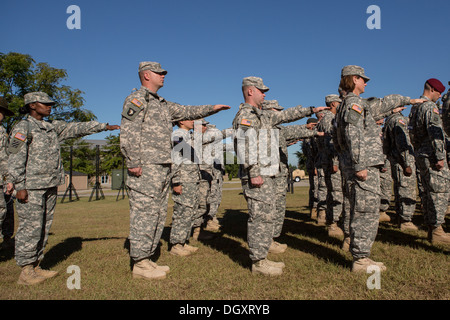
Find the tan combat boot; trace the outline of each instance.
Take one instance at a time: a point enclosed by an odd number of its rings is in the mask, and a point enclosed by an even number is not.
[[[38,275],[46,279],[52,278],[56,276],[59,273],[56,271],[46,270],[41,268],[38,264],[34,269],[37,275]]]
[[[438,244],[442,244],[446,245],[450,244],[450,234],[445,232],[442,227],[443,226],[439,226],[437,227],[433,227],[431,230],[431,243],[434,245]]]
[[[194,246],[188,245],[190,244],[185,243],[183,246],[183,249],[188,251],[192,253],[196,252],[196,250],[197,252],[199,248]]]
[[[162,266],[158,265],[154,262],[151,260],[149,260],[150,265],[156,269],[160,270],[166,273],[169,273],[170,271],[170,267],[168,266]]]
[[[272,261],[268,259],[266,259],[266,261],[269,265],[277,268],[281,268],[281,269],[285,268],[285,264],[282,262],[278,262]]]
[[[316,220],[317,218],[317,209],[315,208],[311,208],[310,215],[310,217],[312,220]]]
[[[273,240],[269,248],[269,253],[273,253],[280,254],[285,252],[287,248],[287,246],[286,244],[282,244],[277,242]]]
[[[180,256],[188,256],[192,254],[193,253],[185,249],[183,245],[179,244],[177,244],[171,247],[170,253],[173,255]]]
[[[417,231],[418,229],[419,228],[410,221],[406,222],[406,221],[400,223],[400,230],[403,231]]]
[[[217,220],[218,219],[211,219],[210,221],[209,219],[206,225],[205,230],[210,231],[219,231],[220,229],[220,225]]]
[[[336,237],[339,238],[344,237],[344,233],[342,229],[338,226],[336,222],[332,222],[328,227],[328,236],[332,237]]]
[[[319,210],[317,217],[317,225],[321,226],[325,226],[326,224],[326,211],[324,210]]]
[[[134,264],[132,274],[133,278],[139,278],[147,280],[152,280],[165,279],[166,277],[166,272],[154,267],[151,263],[149,259],[144,259],[140,261],[139,261]]]
[[[207,231],[201,229],[203,228],[199,227],[195,227],[192,236],[194,240],[210,240],[214,238],[213,234],[212,234]]]
[[[282,274],[283,273],[282,268],[272,266],[267,260],[268,259],[264,259],[252,263],[252,273],[255,274],[261,274],[271,276],[277,276]]]
[[[34,266],[30,264],[23,267],[17,283],[23,285],[34,285],[42,282],[46,280],[47,279],[39,275],[35,272]]]
[[[380,222],[387,222],[391,221],[391,219],[389,215],[385,212],[384,211],[380,211],[379,223]]]
[[[368,267],[373,265],[379,267],[380,271],[386,271],[387,269],[385,265],[381,262],[376,262],[368,258],[361,258],[359,259],[354,259],[352,267],[352,272],[367,272]]]
[[[344,238],[341,248],[343,251],[348,252],[350,251],[350,237],[348,236],[344,236]]]

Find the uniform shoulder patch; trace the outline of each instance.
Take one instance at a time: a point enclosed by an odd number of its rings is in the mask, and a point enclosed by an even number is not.
[[[17,132],[14,136],[14,138],[19,140],[23,142],[26,140],[27,136],[19,132]]]
[[[434,106],[433,111],[434,113],[439,115],[440,113],[439,114],[439,109],[435,107]]]
[[[141,108],[143,103],[137,99],[135,98],[130,102],[132,103],[136,106],[140,108]]]
[[[362,113],[362,109],[359,105],[355,104],[353,104],[351,108],[353,110],[359,113],[360,114]]]
[[[243,118],[240,123],[241,125],[250,126],[251,126],[252,121]]]
[[[399,119],[398,122],[401,124],[406,126],[407,125],[405,121],[403,119]]]

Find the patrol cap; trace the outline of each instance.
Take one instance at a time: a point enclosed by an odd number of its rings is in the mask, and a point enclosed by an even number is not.
[[[340,103],[342,102],[342,101],[339,96],[340,95],[334,94],[330,94],[325,97],[325,103],[328,104],[336,101]]]
[[[25,105],[25,106],[31,103],[36,102],[40,102],[40,103],[53,105],[57,103],[54,101],[49,97],[47,93],[43,92],[32,92],[24,95]]]
[[[429,79],[425,82],[427,83],[436,90],[440,93],[444,92],[445,91],[445,87],[438,79],[432,78],[430,79]]]
[[[262,78],[258,77],[250,76],[251,77],[246,77],[244,78],[242,83],[242,87],[249,86],[253,86],[257,88],[263,92],[265,92],[269,90],[269,88],[263,84],[263,82]]]
[[[146,70],[149,70],[156,73],[163,74],[167,74],[167,71],[163,69],[162,70],[160,63],[156,62],[140,62],[139,65],[139,72]]]
[[[265,110],[269,110],[273,109],[280,110],[280,111],[284,109],[282,106],[280,106],[277,100],[265,100],[264,102],[263,100],[262,109]]]
[[[6,117],[7,116],[13,116],[14,114],[15,113],[8,109],[8,104],[5,98],[1,97],[0,98],[0,111],[3,111]]]
[[[361,77],[366,80],[366,82],[370,80],[370,78],[366,76],[363,68],[359,66],[353,65],[347,65],[346,67],[345,65],[341,71],[341,77],[344,77],[350,75],[356,75]]]

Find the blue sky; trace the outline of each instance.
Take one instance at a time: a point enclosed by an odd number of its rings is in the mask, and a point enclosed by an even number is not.
[[[365,97],[385,95],[395,93],[419,98],[426,79],[433,77],[441,80],[447,88],[450,79],[449,42],[450,26],[448,19],[450,12],[450,1],[444,0],[412,1],[404,0],[381,1],[371,0],[319,1],[284,0],[270,1],[237,0],[217,1],[213,0],[117,1],[85,1],[81,0],[29,1],[1,1],[0,52],[18,52],[31,55],[37,62],[47,62],[53,67],[65,69],[68,73],[67,85],[84,91],[85,108],[94,112],[99,121],[120,124],[123,101],[132,89],[140,86],[137,74],[139,61],[159,61],[168,72],[164,86],[158,93],[170,101],[186,104],[229,104],[231,109],[209,117],[209,121],[221,129],[229,128],[242,100],[241,86],[242,78],[248,76],[259,76],[270,89],[265,99],[277,99],[283,107],[323,105],[325,95],[337,92],[341,68],[349,63],[363,66],[371,80],[366,89]],[[77,5],[81,10],[81,30],[69,30],[65,24],[70,15],[66,11],[70,5]],[[380,7],[381,29],[368,29],[366,22],[371,16],[366,10],[371,4]],[[289,148],[290,162],[296,164],[296,158],[292,154],[301,148],[298,144]],[[109,133],[91,135],[89,139],[101,139]],[[307,119],[301,119],[294,124],[305,124]]]

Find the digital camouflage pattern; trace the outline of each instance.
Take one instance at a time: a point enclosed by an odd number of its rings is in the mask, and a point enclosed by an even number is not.
[[[333,137],[333,123],[335,116],[331,111],[325,110],[323,112],[323,118],[318,123],[316,127],[316,131],[324,132],[326,136],[320,137],[316,137],[318,152],[322,155],[320,164],[323,170],[327,194],[326,195],[326,201],[327,223],[338,222],[342,213],[343,194],[342,189],[342,181],[341,172],[339,169],[339,161],[337,152],[334,146]],[[327,102],[338,101],[336,95],[330,95]],[[338,170],[334,173],[333,166],[336,166]]]
[[[6,183],[8,172],[8,156],[6,151],[6,147],[7,141],[8,136],[3,126],[0,126],[0,177],[1,181],[0,186]],[[0,196],[0,231],[6,216],[6,210],[7,212],[5,197]]]
[[[199,160],[194,148],[194,138],[192,133],[184,129],[179,129],[174,131],[173,138],[174,147],[173,154],[174,162],[172,165],[173,176],[172,177],[172,185],[182,185],[182,194],[172,193],[172,198],[174,202],[174,206],[172,218],[172,224],[170,234],[170,242],[172,245],[177,244],[182,244],[186,243],[190,236],[195,217],[198,207],[198,188],[200,177],[200,172],[198,164]]]
[[[121,151],[125,159],[128,169],[142,167],[142,175],[138,177],[128,174],[127,183],[130,196],[130,256],[136,261],[147,258],[154,254],[161,236],[167,214],[168,194],[171,177],[171,160],[173,122],[181,120],[193,120],[202,118],[215,113],[213,105],[193,106],[186,106],[168,101],[142,86],[139,90],[132,93],[126,98],[123,106],[120,141]]]
[[[444,223],[444,219],[449,199],[449,186],[450,174],[446,159],[447,159],[445,147],[445,136],[439,111],[435,103],[423,95],[421,98],[429,100],[412,108],[409,118],[410,137],[415,151],[416,159],[416,165],[419,170],[422,185],[425,193],[422,199],[422,206],[425,217],[425,222],[428,226],[437,227]],[[440,170],[435,169],[436,161],[444,160],[444,168]]]
[[[349,193],[350,211],[350,250],[354,258],[358,259],[368,257],[375,239],[378,227],[381,189],[380,184],[380,173],[379,169],[384,163],[382,144],[380,137],[380,130],[375,121],[392,114],[392,109],[409,103],[410,99],[399,95],[386,96],[382,99],[375,98],[363,99],[353,93],[349,93],[339,106],[335,117],[337,148],[340,153],[342,169]],[[364,182],[356,178],[356,172],[367,169],[367,178]]]
[[[274,191],[275,187],[274,177],[280,172],[279,163],[279,130],[273,130],[276,125],[297,120],[308,115],[312,114],[312,108],[303,108],[299,106],[281,111],[269,113],[245,103],[240,105],[239,110],[233,121],[233,128],[235,132],[234,144],[240,166],[240,176],[244,195],[247,201],[249,214],[247,236],[251,261],[258,261],[266,258],[274,233],[274,220],[276,216]],[[258,188],[252,186],[249,180],[259,176],[263,177],[264,184]],[[265,158],[260,156],[260,152],[271,159],[276,158],[276,162],[264,162]],[[259,147],[251,152],[250,145]],[[261,150],[261,144],[270,150]]]
[[[80,137],[106,130],[107,124],[95,121],[67,123],[63,121],[57,121],[49,122],[38,120],[28,115],[25,119],[20,121],[12,130],[9,146],[16,141],[20,142],[9,156],[8,163],[9,181],[15,185],[16,190],[26,189],[28,193],[28,203],[17,202],[16,207],[19,220],[19,226],[15,238],[15,258],[18,265],[23,266],[42,260],[43,252],[47,242],[50,228],[52,224],[57,195],[57,185],[64,183],[64,170],[61,159],[60,150],[60,144],[63,140]]]
[[[384,137],[383,142],[383,147],[391,166],[396,211],[403,222],[410,222],[414,213],[416,205],[416,189],[417,185],[415,159],[414,158],[414,150],[410,140],[408,128],[408,118],[399,113],[395,113],[386,118],[383,133]],[[412,172],[411,176],[405,176],[404,171],[405,167],[410,167]]]

